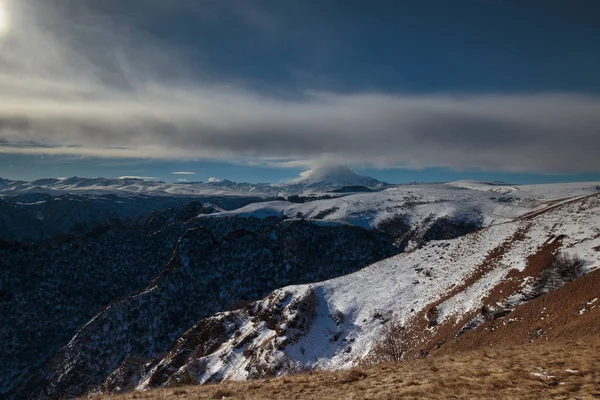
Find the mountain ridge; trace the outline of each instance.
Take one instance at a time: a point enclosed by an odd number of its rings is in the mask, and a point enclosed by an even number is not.
[[[485,306],[492,314],[517,307],[535,295],[597,267],[600,259],[600,195],[593,183],[521,186],[509,195],[483,184],[469,189],[446,184],[404,185],[383,190],[297,204],[285,201],[261,202],[230,211],[198,202],[100,226],[64,237],[53,237],[27,246],[1,242],[0,310],[8,322],[0,332],[0,353],[11,362],[2,364],[0,390],[8,399],[57,398],[100,392],[150,388],[182,382],[208,382],[279,375],[299,370],[347,368],[370,356],[392,321],[400,322],[406,333],[406,356],[414,357],[461,332],[482,326],[481,308]],[[573,274],[562,278],[551,256],[562,257],[562,253],[580,257]]]
[[[580,273],[584,274],[600,267],[600,229],[588,220],[600,221],[600,194],[568,201],[534,215],[508,223],[489,227],[453,240],[430,242],[417,249],[374,264],[353,274],[320,283],[282,288],[243,310],[218,314],[199,323],[194,329],[201,329],[205,326],[234,324],[236,328],[218,338],[209,351],[193,353],[195,346],[190,347],[182,340],[138,385],[139,389],[170,385],[186,379],[198,383],[282,375],[294,370],[335,369],[349,368],[372,353],[378,340],[383,338],[386,326],[395,323],[402,324],[405,357],[416,357],[459,335],[462,330],[471,330],[485,322],[479,312],[482,307],[492,310],[510,309],[527,302],[533,290],[542,290],[538,296],[555,288],[544,289],[535,282],[547,282],[545,276],[553,271],[553,258],[547,258],[536,268],[534,263],[539,254],[553,255],[563,251],[583,257],[571,267],[583,269],[573,277],[554,283],[560,287]],[[193,329],[186,337],[199,347],[204,341],[194,342],[197,333]]]

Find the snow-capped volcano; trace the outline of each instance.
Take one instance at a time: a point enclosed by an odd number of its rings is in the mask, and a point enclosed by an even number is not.
[[[333,165],[331,166],[322,166],[311,169],[300,174],[300,177],[290,183],[311,185],[312,184],[331,184],[341,186],[345,186],[358,185],[370,187],[375,187],[383,183],[371,177],[363,176],[346,166],[340,165]]]
[[[340,165],[328,165],[315,167],[300,174],[299,177],[288,182],[279,184],[260,183],[256,184],[246,183],[239,183],[226,180],[218,182],[209,182],[210,185],[216,186],[230,190],[245,193],[259,193],[272,196],[281,196],[286,197],[294,195],[307,196],[312,196],[329,192],[339,189],[346,188],[351,189],[347,192],[358,191],[362,187],[377,191],[390,187],[391,185],[371,177],[361,175],[346,166]]]
[[[311,169],[300,174],[300,177],[280,186],[284,193],[293,194],[311,195],[329,192],[344,188],[352,188],[356,189],[363,188],[367,188],[373,190],[381,190],[390,186],[389,184],[377,180],[371,177],[361,175],[348,167],[343,165],[330,165],[326,166],[319,166]]]

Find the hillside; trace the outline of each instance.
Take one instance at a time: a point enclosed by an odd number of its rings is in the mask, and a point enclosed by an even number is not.
[[[92,398],[99,400],[232,399],[246,400],[283,399],[313,400],[328,399],[354,400],[359,399],[529,399],[594,399],[600,397],[600,373],[600,339],[549,342],[533,345],[517,345],[509,347],[493,348],[400,363],[379,365],[335,372],[315,372],[294,374],[281,378],[262,379],[244,382],[228,382],[198,386],[182,386],[113,396],[105,395]]]
[[[388,399],[392,398],[415,399],[446,399],[450,398],[471,399],[536,399],[559,398],[591,399],[600,397],[600,307],[597,302],[600,294],[600,270],[590,273],[556,290],[516,307],[509,316],[488,321],[475,329],[440,345],[425,357],[410,359],[397,363],[367,364],[349,370],[333,372],[293,372],[285,377],[261,379],[244,382],[229,381],[198,386],[178,385],[172,387],[117,396],[101,396],[93,398],[98,400],[159,399],[214,399],[218,398],[245,399]]]
[[[282,288],[242,310],[218,314],[200,322],[180,339],[167,356],[139,380],[139,389],[190,381],[201,383],[232,379],[244,379],[283,374],[298,369],[304,370],[349,368],[368,357],[386,359],[386,355],[373,354],[377,344],[392,324],[401,325],[403,358],[417,357],[463,333],[485,324],[487,317],[505,309],[508,314],[516,307],[548,292],[600,266],[600,195],[592,195],[563,202],[512,222],[491,226],[452,240],[428,242],[413,250],[376,263],[355,273],[321,283]],[[556,260],[560,252],[581,256],[569,266],[566,274]]]
[[[269,201],[251,204],[236,210],[232,210],[224,214],[255,217],[276,216],[298,217],[361,226],[368,229],[381,228],[388,223],[405,221],[409,226],[425,219],[430,215],[479,224],[483,226],[487,226],[510,221],[528,212],[543,209],[562,199],[578,197],[600,192],[600,185],[596,183],[579,183],[540,185],[493,185],[477,182],[470,182],[467,188],[462,181],[443,184],[412,184],[400,185],[373,193],[363,193],[353,194],[338,198],[320,200],[299,204],[283,201]]]
[[[31,243],[61,235],[67,235],[75,233],[83,233],[110,221],[123,220],[132,220],[154,212],[168,210],[173,208],[192,209],[200,203],[195,198],[180,196],[153,196],[137,195],[133,196],[74,194],[63,194],[54,196],[44,193],[33,193],[10,196],[0,196],[0,224],[3,228],[0,232],[0,240],[12,242]],[[219,212],[220,208],[231,209],[238,208],[257,199],[240,197],[228,198],[212,197],[207,205],[214,212]]]
[[[101,383],[111,372],[130,357],[150,358],[166,349],[199,319],[227,309],[240,302],[260,298],[284,284],[313,282],[346,274],[398,252],[397,248],[386,241],[381,235],[350,226],[322,226],[299,220],[265,219],[167,219],[161,224],[160,214],[132,223],[108,224],[81,235],[45,241],[29,246],[6,244],[0,248],[2,275],[0,282],[0,312],[4,317],[0,329],[0,353],[5,361],[0,364],[0,389],[11,398],[31,398],[31,393],[46,387],[50,396],[61,396],[67,393],[81,394],[94,385]]]
[[[6,323],[0,327],[0,353],[6,361],[0,365],[0,392],[7,399],[62,399],[90,393],[111,393],[192,383],[209,383],[280,376],[301,371],[336,370],[395,359],[406,361],[452,348],[453,340],[467,338],[490,329],[491,321],[518,315],[518,310],[560,290],[563,285],[586,281],[600,265],[600,200],[596,183],[517,186],[494,183],[456,182],[449,184],[409,185],[299,204],[283,201],[256,203],[229,212],[199,201],[168,210],[158,210],[134,219],[107,222],[93,228],[28,244],[0,243],[0,309]],[[397,332],[399,353],[380,351],[390,331]],[[512,320],[510,330],[522,325],[528,334],[547,336]],[[475,348],[482,339],[470,339],[473,343],[459,350]],[[584,300],[594,307],[593,297]]]

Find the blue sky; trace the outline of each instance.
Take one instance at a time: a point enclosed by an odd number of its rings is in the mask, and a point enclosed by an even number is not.
[[[597,22],[600,3],[591,0],[555,1],[464,0],[452,1],[355,1],[119,0],[0,0],[0,10],[7,14],[5,28],[0,30],[0,176],[15,179],[32,179],[50,176],[148,176],[165,180],[223,178],[242,181],[283,181],[317,164],[340,163],[388,182],[440,181],[468,178],[502,180],[520,183],[600,179],[600,163],[596,151],[600,146],[600,26]],[[171,175],[187,171],[196,175]]]

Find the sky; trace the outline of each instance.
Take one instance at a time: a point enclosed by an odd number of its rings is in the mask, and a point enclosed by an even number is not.
[[[179,0],[0,0],[0,177],[15,179],[79,176],[137,176],[168,181],[222,179],[253,182],[283,182],[314,166],[345,164],[364,174],[393,183],[476,179],[526,183],[600,179],[600,23],[600,2],[593,0],[454,0],[305,1]]]

